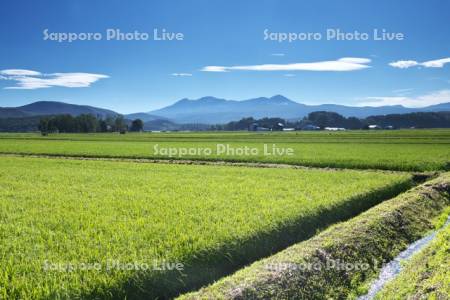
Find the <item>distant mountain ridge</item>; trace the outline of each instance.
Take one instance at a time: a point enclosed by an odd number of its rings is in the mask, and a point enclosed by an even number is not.
[[[0,118],[20,118],[29,116],[30,115],[16,108],[5,107],[5,108],[0,107]]]
[[[16,108],[22,111],[31,115],[43,115],[66,114],[75,115],[86,114],[98,115],[104,117],[110,115],[118,115],[118,113],[114,111],[102,108],[95,107],[86,105],[79,105],[66,103],[62,102],[48,101],[40,101],[25,105]]]
[[[421,108],[409,108],[399,105],[391,106],[369,107],[357,107],[333,104],[309,105],[295,102],[281,95],[277,95],[269,98],[263,97],[239,101],[222,99],[208,96],[196,100],[182,99],[172,105],[156,110],[149,112],[150,114],[165,117],[178,123],[194,123],[219,124],[239,120],[245,117],[252,117],[257,119],[267,117],[279,117],[285,119],[299,119],[314,111],[330,111],[338,113],[346,117],[351,117],[364,118],[373,115],[400,114],[415,112],[427,112],[450,111],[450,102]]]
[[[82,114],[91,114],[97,116],[105,117],[109,115],[114,116],[118,115],[118,113],[111,110],[90,106],[84,105],[79,105],[53,101],[38,101],[22,106],[10,108],[0,108],[0,118],[13,118],[26,117],[47,115],[68,114],[75,116]]]
[[[269,98],[261,97],[239,101],[222,99],[209,96],[194,100],[184,98],[167,107],[149,112],[144,112],[125,114],[125,118],[131,120],[139,118],[146,122],[159,123],[198,124],[222,124],[248,117],[259,119],[266,117],[278,117],[289,120],[297,120],[315,111],[328,111],[335,112],[345,117],[351,117],[364,118],[375,115],[400,114],[416,112],[427,112],[450,111],[450,98],[448,103],[444,103],[421,108],[410,108],[399,105],[374,107],[357,107],[333,104],[307,105],[293,101],[281,95],[277,95]],[[85,105],[80,105],[51,101],[40,101],[17,107],[0,107],[0,118],[20,118],[46,115],[69,114],[76,116],[82,114],[90,114],[103,117],[110,115],[115,116],[120,114],[111,110]]]

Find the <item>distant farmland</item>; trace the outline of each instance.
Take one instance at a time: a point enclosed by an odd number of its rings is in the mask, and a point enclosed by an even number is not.
[[[261,133],[148,133],[120,135],[116,134],[58,134],[42,137],[37,134],[0,134],[0,153],[14,153],[95,157],[156,158],[167,159],[167,156],[155,154],[154,145],[169,148],[181,148],[188,147],[213,149],[212,155],[185,155],[181,157],[171,157],[175,159],[215,160],[290,164],[317,167],[324,167],[418,171],[446,170],[450,168],[450,130],[401,130],[397,131],[356,131],[331,133],[327,132]],[[231,153],[217,155],[214,151],[218,143],[228,145],[233,148],[250,147],[259,149],[259,155],[242,155]],[[294,156],[262,156],[264,144],[270,147],[274,144],[279,147],[293,149]]]

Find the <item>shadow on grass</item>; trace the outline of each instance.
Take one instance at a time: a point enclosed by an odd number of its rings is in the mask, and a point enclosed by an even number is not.
[[[408,189],[415,183],[410,180],[394,184],[348,200],[329,207],[324,207],[313,215],[305,216],[288,223],[283,224],[275,230],[264,232],[245,240],[236,240],[215,249],[196,254],[195,258],[183,261],[184,271],[156,271],[144,273],[136,273],[126,281],[114,287],[99,287],[88,294],[79,295],[75,298],[93,299],[169,299],[186,292],[198,289],[234,272],[242,267],[262,258],[269,256],[291,245],[312,237],[319,231],[334,223],[346,220],[387,199],[391,198]]]

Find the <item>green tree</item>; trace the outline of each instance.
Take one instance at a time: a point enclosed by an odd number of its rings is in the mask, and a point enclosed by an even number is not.
[[[38,128],[42,135],[47,135],[49,131],[49,118],[45,117],[46,118],[41,118],[39,122]]]
[[[114,131],[123,132],[125,132],[127,129],[127,125],[126,125],[124,117],[122,115],[118,115],[115,119],[114,124]]]
[[[139,132],[137,131],[142,131],[144,126],[144,122],[140,119],[136,119],[132,121],[130,131]]]

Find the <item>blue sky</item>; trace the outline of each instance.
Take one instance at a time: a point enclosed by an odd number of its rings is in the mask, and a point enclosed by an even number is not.
[[[156,109],[170,104],[182,98],[194,99],[209,96],[238,100],[280,94],[302,103],[333,103],[357,105],[403,104],[407,106],[421,106],[450,101],[450,1],[427,1],[248,1],[116,1],[68,1],[1,1],[0,11],[0,106],[17,106],[40,100],[62,101],[103,107],[126,113]],[[63,42],[44,40],[44,29],[51,33],[102,33],[102,40]],[[287,41],[264,40],[265,29],[270,33],[322,33],[322,40]],[[106,40],[106,29],[118,29],[122,32],[150,32],[149,41],[131,41]],[[369,33],[369,40],[349,41],[326,40],[326,29],[338,29],[347,33]],[[183,41],[156,41],[152,39],[154,29],[184,34]],[[404,40],[375,41],[372,34],[374,29],[404,34]]]

